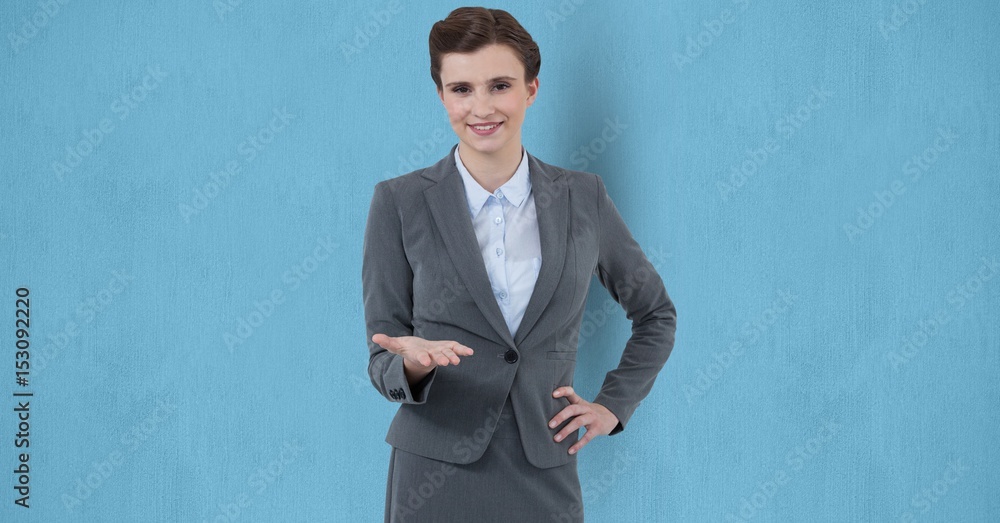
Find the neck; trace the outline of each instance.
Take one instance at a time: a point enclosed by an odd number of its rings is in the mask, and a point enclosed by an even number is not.
[[[483,154],[469,147],[459,146],[459,156],[472,177],[485,189],[491,193],[512,178],[523,156],[522,147],[519,140],[513,140],[500,150],[489,154]]]

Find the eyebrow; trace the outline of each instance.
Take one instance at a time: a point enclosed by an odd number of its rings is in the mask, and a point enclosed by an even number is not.
[[[512,82],[516,80],[516,78],[508,76],[499,76],[501,77],[496,77],[489,80],[485,83],[491,83],[499,81],[508,81]],[[469,82],[463,81],[459,81],[457,82],[451,82],[445,85],[446,88],[449,88],[453,86],[461,85],[465,84],[469,84]]]

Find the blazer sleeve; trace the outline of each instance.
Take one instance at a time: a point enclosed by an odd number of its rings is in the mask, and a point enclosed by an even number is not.
[[[372,341],[373,335],[379,333],[394,337],[413,335],[412,317],[413,301],[412,288],[413,274],[403,246],[401,215],[387,181],[376,183],[364,234],[362,274],[364,308],[369,356],[368,370],[372,384],[388,400],[400,403],[424,404],[437,371],[436,367],[411,389],[405,376],[402,356],[389,351]]]
[[[631,234],[610,197],[601,178],[597,175],[598,193],[598,219],[600,224],[599,257],[595,272],[600,282],[625,311],[628,319],[632,321],[632,334],[627,343],[617,368],[608,373],[594,402],[603,405],[618,417],[619,424],[609,435],[621,432],[642,400],[648,395],[659,372],[667,360],[674,345],[676,325],[676,309],[668,295],[661,278]]]

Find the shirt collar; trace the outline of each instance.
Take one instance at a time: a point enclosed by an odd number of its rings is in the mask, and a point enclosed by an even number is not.
[[[513,176],[505,183],[499,189],[507,200],[515,206],[519,207],[527,196],[531,187],[529,175],[527,153],[522,146],[522,158]],[[464,183],[470,212],[473,217],[477,215],[486,201],[492,194],[480,185],[472,176],[462,162],[459,153],[457,146],[454,155],[456,165]]]

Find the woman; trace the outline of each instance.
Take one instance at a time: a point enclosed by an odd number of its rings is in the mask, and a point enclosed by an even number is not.
[[[583,501],[575,454],[596,436],[621,433],[640,401],[647,395],[673,347],[677,313],[658,275],[630,234],[598,175],[559,168],[530,156],[521,144],[521,124],[539,89],[540,52],[529,34],[504,10],[459,7],[433,26],[430,35],[431,74],[459,143],[437,164],[376,184],[365,233],[362,277],[370,354],[369,373],[373,384],[385,398],[401,404],[385,439],[392,447],[386,493],[385,521],[583,521]],[[594,273],[634,324],[619,366],[609,374],[593,403],[580,398],[572,388],[580,327],[590,281]]]

